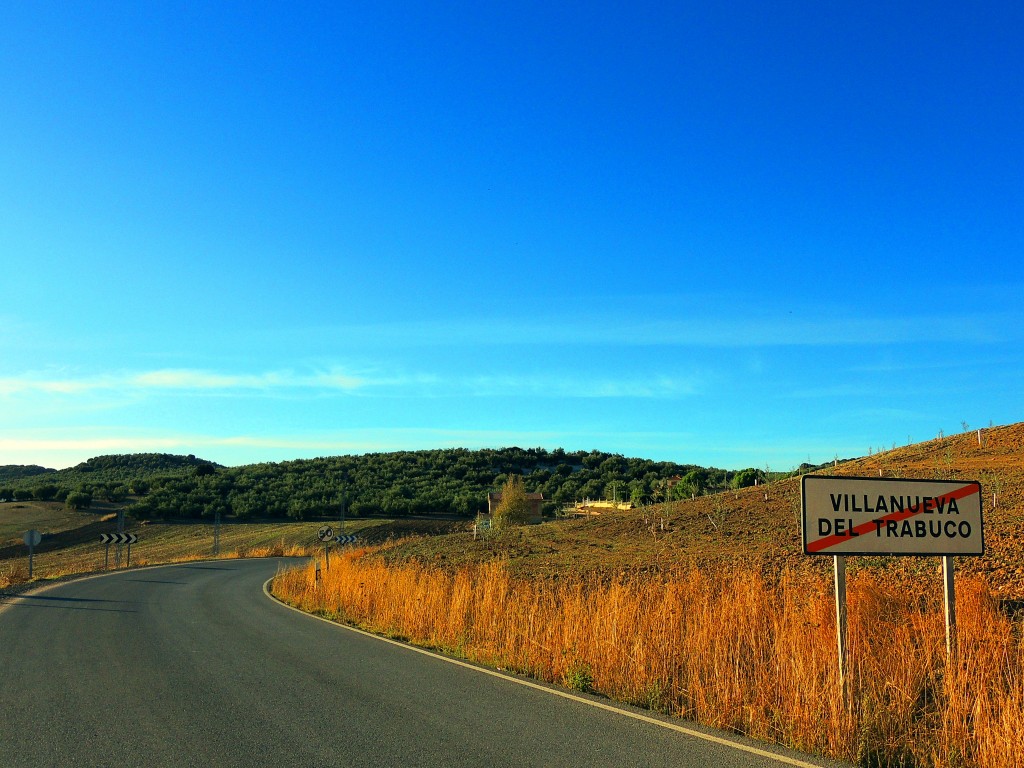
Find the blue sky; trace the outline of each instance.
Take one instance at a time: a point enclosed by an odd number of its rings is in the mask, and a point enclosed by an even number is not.
[[[689,463],[786,469],[974,427],[1019,421],[1024,373],[1024,141],[1024,7],[1013,3],[526,3],[208,3],[4,3],[0,20],[0,464],[72,465],[93,455],[144,451],[190,453],[228,464],[395,449],[507,446],[602,450]]]

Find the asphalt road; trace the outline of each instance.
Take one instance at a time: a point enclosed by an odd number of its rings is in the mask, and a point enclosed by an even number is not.
[[[253,560],[198,563],[130,571],[66,583],[39,593],[12,598],[0,610],[0,765],[6,768],[56,766],[361,766],[462,766],[484,768],[507,766],[650,766],[697,767],[783,766],[788,763],[707,741],[419,653],[299,614],[265,597],[262,586],[284,560]],[[826,763],[792,753],[781,753],[813,765]]]

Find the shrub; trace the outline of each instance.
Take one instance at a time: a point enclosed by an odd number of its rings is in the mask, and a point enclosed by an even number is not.
[[[501,529],[514,525],[525,525],[531,520],[532,512],[521,477],[514,474],[507,479],[502,488],[502,499],[495,510],[492,517],[492,526],[497,529]]]
[[[48,484],[46,485],[38,486],[33,491],[33,495],[36,500],[43,501],[48,501],[53,499],[57,494],[59,489],[56,485]]]
[[[65,504],[69,509],[76,510],[86,509],[90,507],[92,502],[92,498],[91,494],[86,493],[79,491],[75,491],[68,494],[65,500]]]

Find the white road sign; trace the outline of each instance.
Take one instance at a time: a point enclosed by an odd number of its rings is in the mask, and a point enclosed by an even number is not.
[[[110,543],[121,544],[132,544],[138,542],[138,537],[136,534],[126,533],[112,533],[108,534],[100,534],[101,543],[110,544]]]
[[[806,475],[801,484],[803,544],[805,554],[831,555],[880,554],[913,555],[981,555],[984,551],[981,487],[977,481],[864,478]]]
[[[32,529],[33,530],[26,531],[23,537],[23,540],[26,545],[30,547],[36,547],[41,541],[42,535],[38,530]]]
[[[322,526],[318,531],[318,537],[320,541],[326,542],[334,538],[334,534],[333,529],[329,526]]]

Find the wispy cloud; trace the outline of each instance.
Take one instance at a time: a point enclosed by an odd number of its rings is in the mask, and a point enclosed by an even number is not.
[[[185,390],[262,390],[285,389],[332,389],[350,391],[359,389],[371,383],[368,379],[335,369],[325,372],[310,374],[297,374],[292,371],[275,371],[258,374],[226,374],[199,370],[179,369],[165,369],[128,376],[128,384],[143,388]]]
[[[841,316],[834,313],[804,312],[798,315],[786,312],[753,314],[742,306],[726,303],[698,311],[682,306],[677,314],[662,312],[643,319],[617,316],[574,314],[573,318],[557,317],[524,319],[492,317],[475,318],[470,322],[446,321],[384,324],[344,327],[344,335],[356,343],[401,347],[431,345],[450,346],[564,345],[675,346],[731,348],[738,347],[888,345],[915,343],[964,343],[985,344],[1020,339],[1021,316],[992,313],[947,312],[912,316],[878,314]]]
[[[543,375],[523,376],[515,375],[493,376],[478,376],[467,380],[464,385],[470,393],[479,396],[535,396],[593,398],[663,398],[684,396],[697,394],[701,390],[702,382],[698,376],[684,376],[676,377],[661,375],[654,376],[614,378],[595,376],[583,373],[577,376],[551,376]]]
[[[671,376],[666,375],[610,377],[581,372],[573,375],[565,374],[444,376],[428,373],[404,374],[352,374],[338,367],[324,371],[308,373],[277,371],[253,374],[237,374],[191,369],[170,369],[77,377],[32,373],[0,379],[0,396],[63,396],[112,394],[121,397],[140,397],[168,392],[231,395],[305,391],[317,393],[365,394],[431,397],[488,397],[511,396],[597,398],[660,398],[693,395],[701,389],[701,379],[695,375]]]
[[[64,378],[47,378],[28,374],[28,375],[0,378],[0,396],[8,396],[23,393],[61,394],[69,395],[114,387],[114,381],[107,377],[92,377],[80,379]]]
[[[77,377],[35,373],[0,378],[0,395],[34,394],[71,395],[83,393],[116,392],[122,394],[139,394],[152,391],[235,392],[249,390],[266,391],[292,389],[308,389],[354,391],[369,385],[369,380],[337,369],[309,374],[298,374],[292,371],[276,371],[257,374],[231,374],[191,369],[160,369],[146,372],[127,372]]]

